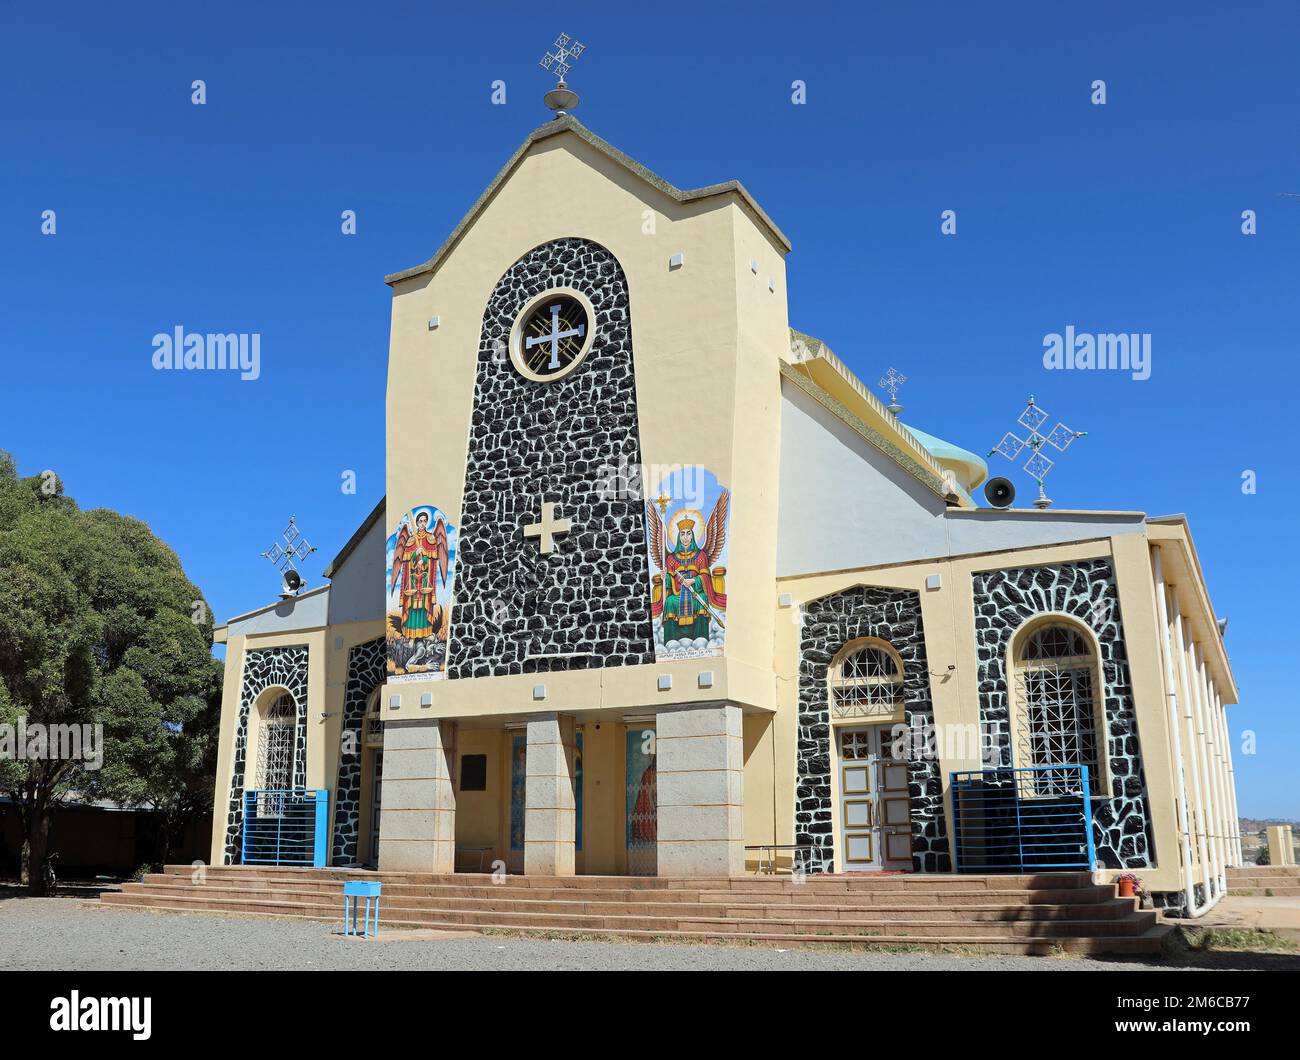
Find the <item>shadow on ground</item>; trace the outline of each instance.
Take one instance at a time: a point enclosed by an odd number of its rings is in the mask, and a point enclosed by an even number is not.
[[[81,899],[97,899],[103,892],[120,890],[121,880],[98,879],[84,880],[60,881],[55,897]],[[27,898],[31,897],[26,886],[11,880],[0,880],[0,901]]]

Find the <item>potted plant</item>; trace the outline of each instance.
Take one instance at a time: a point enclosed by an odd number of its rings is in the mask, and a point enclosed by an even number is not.
[[[1141,881],[1139,877],[1132,873],[1123,873],[1115,879],[1118,886],[1118,893],[1120,897],[1134,897],[1140,893],[1141,889]]]

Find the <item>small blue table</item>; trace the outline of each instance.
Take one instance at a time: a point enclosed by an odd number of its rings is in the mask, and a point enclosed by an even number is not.
[[[379,902],[381,890],[381,882],[359,881],[346,881],[344,887],[345,910],[344,915],[345,934],[353,935],[357,934],[356,926],[357,912],[357,898],[365,898],[362,937],[378,936]],[[371,930],[372,904],[373,902],[373,931]]]

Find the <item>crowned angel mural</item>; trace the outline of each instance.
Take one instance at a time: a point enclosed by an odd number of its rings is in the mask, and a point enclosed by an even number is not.
[[[727,542],[729,518],[729,491],[719,485],[714,475],[701,467],[678,468],[665,478],[646,503],[647,548],[651,578],[651,608],[657,659],[703,657],[723,654],[726,632],[726,608]]]
[[[386,553],[387,669],[389,681],[439,679],[445,675],[456,552],[456,528],[433,506],[418,506],[403,516],[395,533],[388,538]]]

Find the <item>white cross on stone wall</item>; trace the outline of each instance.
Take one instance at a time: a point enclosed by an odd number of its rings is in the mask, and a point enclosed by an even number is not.
[[[544,555],[552,552],[554,543],[553,539],[554,535],[568,532],[571,528],[571,519],[554,519],[554,512],[556,505],[552,502],[543,502],[541,518],[539,522],[526,525],[523,531],[525,538],[539,538],[540,550]]]

